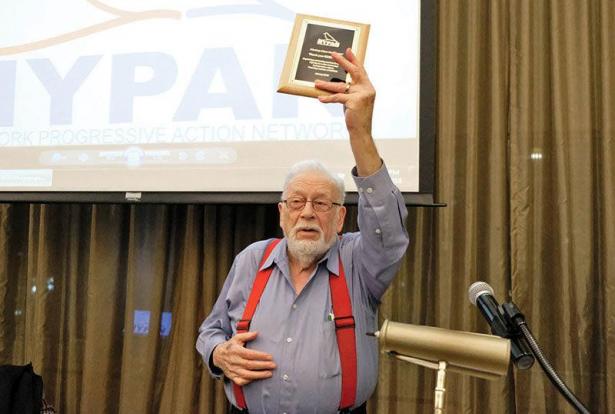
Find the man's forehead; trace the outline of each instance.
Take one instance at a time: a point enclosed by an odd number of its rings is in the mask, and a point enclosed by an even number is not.
[[[298,174],[290,180],[287,188],[289,192],[299,191],[306,192],[327,192],[334,193],[337,189],[336,185],[328,175],[318,171],[307,171]]]

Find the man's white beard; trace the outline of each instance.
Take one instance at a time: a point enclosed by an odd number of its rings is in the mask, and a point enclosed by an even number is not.
[[[290,255],[297,260],[298,260],[301,265],[307,267],[313,264],[323,256],[335,242],[336,234],[334,233],[329,241],[324,241],[324,235],[321,229],[313,225],[296,225],[287,236],[287,244]],[[298,239],[296,234],[298,231],[305,229],[311,229],[319,232],[319,236],[317,240],[302,239]]]

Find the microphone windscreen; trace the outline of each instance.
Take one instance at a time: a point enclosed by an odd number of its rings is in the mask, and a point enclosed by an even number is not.
[[[481,294],[487,293],[494,297],[494,291],[490,285],[485,282],[481,281],[477,281],[470,286],[468,290],[468,297],[470,301],[473,305],[476,305],[476,301]]]

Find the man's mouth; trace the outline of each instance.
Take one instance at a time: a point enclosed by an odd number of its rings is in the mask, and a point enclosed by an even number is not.
[[[318,235],[320,234],[320,230],[316,228],[308,227],[300,227],[296,229],[295,234],[300,235]]]

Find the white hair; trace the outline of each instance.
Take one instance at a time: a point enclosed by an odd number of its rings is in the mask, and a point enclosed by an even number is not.
[[[282,198],[285,198],[288,187],[291,181],[298,175],[308,172],[316,172],[320,173],[330,180],[331,184],[333,184],[338,191],[340,199],[333,201],[343,204],[345,199],[345,189],[344,182],[342,178],[334,174],[328,169],[318,160],[305,160],[296,163],[291,167],[286,176],[283,187]]]

